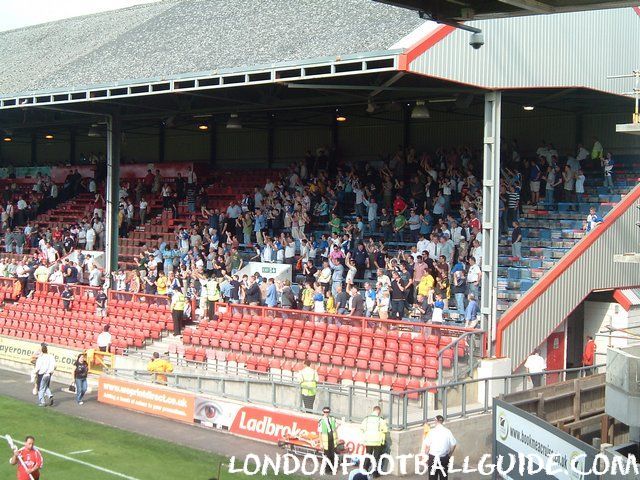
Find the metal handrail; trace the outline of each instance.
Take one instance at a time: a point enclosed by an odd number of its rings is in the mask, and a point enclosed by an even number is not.
[[[474,414],[490,413],[492,404],[488,389],[492,382],[501,382],[505,394],[529,390],[527,379],[528,372],[477,379],[469,379],[415,389],[406,389],[401,391],[387,390],[356,385],[341,385],[324,383],[318,384],[318,394],[326,396],[328,405],[348,422],[361,421],[368,412],[362,408],[364,398],[382,405],[391,429],[401,430],[424,424],[438,414],[448,419],[457,418],[464,418]],[[278,401],[278,388],[298,389],[298,383],[292,380],[288,381],[283,378],[277,380],[272,376],[264,378],[224,374],[206,376],[187,373],[164,374],[168,380],[168,386],[180,389],[187,389],[200,394],[209,394],[245,402],[266,405],[279,408],[301,409],[300,396],[296,394],[285,398],[285,401]],[[143,370],[117,368],[111,373],[117,377],[133,378],[138,381],[154,382],[156,374]],[[560,381],[566,380],[569,375],[581,376],[584,372],[595,371],[606,364],[542,372],[542,375],[558,375]],[[271,394],[256,396],[252,396],[252,386],[269,386]],[[469,392],[481,385],[484,385],[484,395],[481,399]],[[229,384],[234,382],[241,383],[243,388],[236,388],[241,394],[230,392]],[[456,394],[460,397],[457,405],[452,405],[449,397]],[[219,389],[211,390],[206,383],[219,383]],[[195,385],[187,386],[186,380],[195,381]],[[333,408],[339,404],[341,409]],[[344,408],[344,400],[348,402]],[[319,409],[314,413],[321,413]]]
[[[468,350],[467,353],[469,361],[469,369],[470,373],[473,371],[477,362],[474,355],[476,347],[474,341],[477,336],[477,332],[468,332],[456,338],[455,338],[453,342],[447,345],[438,351],[438,384],[444,384],[444,368],[443,363],[444,353],[449,350],[453,350],[453,378],[456,382],[459,378],[459,360],[458,347],[462,340],[465,340],[468,346]],[[480,336],[480,351],[482,352],[481,356],[484,358],[485,346],[483,342],[485,336]]]

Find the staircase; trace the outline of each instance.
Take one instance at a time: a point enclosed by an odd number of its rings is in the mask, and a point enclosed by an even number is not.
[[[640,166],[630,162],[620,166],[616,173],[614,194],[609,194],[606,188],[595,185],[601,182],[601,177],[595,172],[588,172],[589,176],[585,189],[594,193],[586,195],[577,203],[557,203],[552,211],[546,210],[543,202],[537,207],[524,205],[520,219],[523,235],[521,260],[511,257],[511,243],[510,234],[501,235],[499,246],[498,294],[497,303],[498,313],[501,317],[519,298],[533,286],[587,234],[584,228],[585,221],[591,207],[595,207],[598,214],[603,217],[637,184],[637,177],[634,173]]]
[[[606,290],[640,285],[640,269],[635,265],[618,264],[613,262],[613,255],[637,250],[640,239],[640,233],[636,225],[640,218],[640,212],[635,207],[640,199],[640,188],[637,184],[638,163],[627,161],[622,164],[618,163],[614,179],[616,187],[613,196],[603,192],[601,187],[597,187],[596,194],[589,196],[589,202],[579,202],[577,212],[568,209],[569,205],[559,205],[559,211],[552,213],[528,207],[523,218],[526,229],[524,233],[523,259],[519,262],[507,256],[508,241],[505,237],[501,242],[501,256],[498,299],[502,313],[496,331],[496,355],[511,358],[514,370],[523,363],[527,356],[546,339],[593,290]],[[585,233],[581,227],[590,206],[596,206],[601,216],[605,215],[603,224],[591,232]],[[612,205],[620,196],[622,201]]]

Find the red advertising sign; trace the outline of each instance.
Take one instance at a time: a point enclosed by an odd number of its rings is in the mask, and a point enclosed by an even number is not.
[[[230,429],[231,433],[259,440],[275,443],[286,436],[305,436],[310,432],[317,432],[317,420],[311,418],[289,414],[285,414],[269,410],[256,407],[242,407],[237,413]]]

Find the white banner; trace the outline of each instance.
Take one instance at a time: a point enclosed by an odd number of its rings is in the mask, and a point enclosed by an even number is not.
[[[532,455],[531,459],[548,459],[552,457],[557,464],[556,472],[551,475],[560,480],[578,480],[584,477],[577,472],[585,472],[585,466],[586,452],[538,425],[497,405],[496,409],[495,422],[496,441],[504,445],[513,451],[525,455]],[[542,467],[546,467],[549,463],[545,463]]]

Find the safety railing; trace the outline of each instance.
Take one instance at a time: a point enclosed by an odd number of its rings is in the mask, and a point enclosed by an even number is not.
[[[155,305],[159,307],[165,308],[170,305],[170,298],[166,295],[156,295],[141,293],[136,293],[111,289],[108,292],[109,305],[115,305],[114,301],[137,304]]]
[[[438,374],[439,381],[444,381],[445,361],[444,357],[452,351],[451,360],[453,370],[448,378],[459,379],[463,375],[473,371],[480,359],[484,357],[486,352],[485,332],[482,330],[466,328],[448,324],[438,324],[400,320],[385,320],[373,317],[362,317],[333,313],[319,313],[310,311],[235,304],[216,303],[214,312],[221,317],[267,317],[306,321],[321,322],[338,325],[348,325],[364,329],[406,332],[425,336],[434,335],[438,337],[451,337],[451,344],[442,348],[438,354],[439,369]],[[464,365],[464,372],[458,371]]]
[[[36,282],[36,293],[41,294],[47,294],[52,293],[58,295],[62,293],[66,286],[70,287],[75,298],[95,298],[100,288],[79,284],[60,284],[50,283]]]
[[[421,425],[430,420],[436,415],[441,415],[448,419],[463,418],[476,414],[490,413],[492,406],[492,391],[507,394],[533,389],[529,383],[527,374],[514,374],[480,379],[473,379],[420,388],[397,391],[360,385],[319,384],[313,413],[319,414],[324,406],[329,406],[335,416],[350,422],[360,422],[376,404],[380,406],[391,428],[399,430]],[[236,375],[230,374],[202,375],[181,373],[167,374],[168,386],[201,394],[215,396],[247,403],[252,403],[293,410],[303,410],[298,385],[293,379],[277,379],[275,375],[261,374],[241,375],[239,370]],[[571,380],[596,371],[605,365],[543,372],[543,385],[547,378],[559,381]],[[146,383],[155,383],[155,374],[144,370],[114,369],[112,374],[118,377]]]

